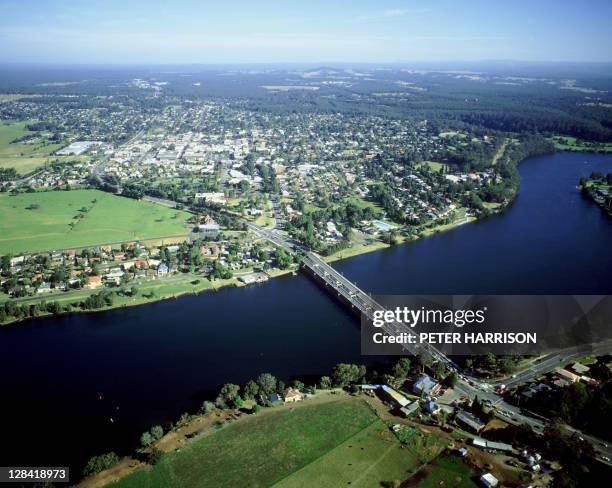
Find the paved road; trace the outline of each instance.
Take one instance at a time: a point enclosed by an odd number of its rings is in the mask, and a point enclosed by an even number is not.
[[[454,362],[430,345],[422,345],[422,349],[416,348],[406,348],[410,354],[417,354],[424,349],[435,358],[443,362],[449,369],[460,373],[460,378],[455,388],[460,394],[470,398],[477,397],[492,407],[497,417],[513,425],[527,424],[537,433],[542,433],[546,427],[548,419],[510,404],[506,402],[502,396],[495,391],[495,387],[503,383],[508,387],[513,387],[529,381],[535,377],[550,371],[571,360],[586,354],[602,354],[612,351],[612,343],[603,343],[598,345],[576,347],[547,356],[512,378],[491,383],[483,382],[460,371]],[[248,228],[257,234],[290,253],[304,252],[303,263],[326,283],[333,287],[349,304],[371,318],[374,310],[385,310],[381,305],[315,254],[297,242],[283,238],[273,230],[265,229],[245,221]],[[605,441],[585,433],[566,425],[567,432],[576,434],[593,445],[599,461],[611,466],[612,450]],[[406,331],[405,327],[390,323],[384,330],[391,334]]]

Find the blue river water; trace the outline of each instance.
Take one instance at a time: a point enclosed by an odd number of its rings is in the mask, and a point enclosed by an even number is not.
[[[305,275],[279,277],[260,285],[183,297],[139,307],[37,320],[0,330],[0,402],[2,413],[3,465],[67,465],[77,469],[89,456],[113,450],[123,453],[134,447],[141,433],[153,425],[176,420],[182,412],[196,410],[203,400],[212,398],[224,382],[244,383],[262,372],[270,372],[287,381],[294,377],[315,378],[328,373],[337,362],[366,362],[372,364],[379,359],[360,356],[359,322]],[[381,294],[436,293],[523,293],[612,293],[612,219],[576,190],[577,180],[593,171],[612,172],[612,156],[574,153],[560,153],[529,159],[520,165],[522,184],[516,201],[502,214],[421,240],[339,262],[334,265],[365,290]]]

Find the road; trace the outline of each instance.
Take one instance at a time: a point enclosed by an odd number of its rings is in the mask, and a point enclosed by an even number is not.
[[[429,344],[422,344],[418,347],[404,347],[409,354],[417,354],[426,350],[433,358],[443,362],[448,369],[459,373],[459,380],[455,388],[460,394],[473,399],[477,397],[490,405],[498,418],[513,425],[527,424],[537,433],[543,433],[549,420],[534,413],[526,411],[505,401],[502,395],[496,393],[495,388],[503,383],[508,387],[518,386],[538,376],[551,371],[570,360],[587,354],[602,354],[612,351],[612,344],[607,343],[590,346],[577,347],[556,353],[544,358],[509,380],[501,380],[491,383],[484,382],[461,371],[453,361]],[[243,219],[243,224],[258,236],[267,240],[291,254],[299,253],[303,255],[303,263],[328,285],[333,287],[348,303],[370,318],[375,310],[385,310],[379,303],[319,257],[297,241],[279,235],[275,229],[266,229]],[[612,449],[603,440],[584,433],[569,426],[565,426],[567,432],[578,435],[593,445],[597,460],[612,467],[612,462],[605,459],[612,459]],[[382,329],[391,335],[400,332],[406,332],[406,328],[398,324],[385,324]],[[169,200],[150,199],[169,206],[175,202]]]
[[[112,155],[109,155],[102,158],[94,163],[93,168],[92,166],[91,176],[101,181],[104,169],[106,165],[111,159]],[[134,142],[143,136],[145,132],[145,129],[141,129],[141,130],[121,146],[126,146]]]
[[[425,350],[435,359],[441,361],[451,370],[459,373],[459,379],[455,388],[458,393],[472,399],[476,397],[487,403],[501,420],[514,425],[527,424],[537,433],[542,434],[549,420],[532,412],[526,411],[505,401],[502,395],[496,393],[495,388],[503,382],[508,387],[518,386],[538,376],[551,371],[571,360],[589,354],[602,354],[612,351],[611,343],[603,343],[592,346],[580,346],[549,355],[535,363],[529,368],[508,380],[502,380],[492,383],[483,382],[460,371],[455,363],[431,345],[423,344],[419,347],[405,347],[408,353],[415,354]],[[374,310],[385,310],[379,303],[314,253],[295,241],[281,237],[276,231],[262,228],[244,220],[245,225],[256,234],[292,254],[303,252],[303,264],[330,286],[349,303],[371,319]],[[569,426],[565,426],[567,432],[576,434],[593,445],[597,460],[612,467],[612,462],[605,460],[612,458],[612,450],[603,440],[584,433]],[[405,327],[395,324],[389,324],[382,329],[387,333],[394,334],[406,331]]]

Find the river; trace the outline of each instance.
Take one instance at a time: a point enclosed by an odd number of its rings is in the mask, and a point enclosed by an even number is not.
[[[370,362],[359,354],[359,323],[305,275],[280,277],[248,288],[229,289],[132,308],[35,320],[0,330],[1,401],[3,442],[3,465],[68,465],[77,469],[91,455],[113,450],[123,453],[134,447],[141,433],[153,425],[174,420],[184,411],[193,411],[205,399],[212,398],[224,382],[243,383],[265,371],[287,380],[295,376],[316,378],[329,372],[336,362]],[[517,200],[502,214],[415,242],[338,262],[336,267],[366,290],[375,293],[612,293],[612,219],[575,189],[578,179],[595,171],[612,172],[612,156],[574,153],[560,153],[530,159],[520,164],[521,186]]]

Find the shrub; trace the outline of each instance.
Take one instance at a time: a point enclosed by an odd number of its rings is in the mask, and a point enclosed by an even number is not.
[[[119,462],[119,458],[116,453],[110,452],[105,454],[94,456],[90,458],[85,467],[83,471],[83,476],[90,476],[97,473],[110,468]]]
[[[154,448],[153,448],[149,454],[148,452],[147,459],[147,463],[153,465],[154,465],[158,464],[161,460],[164,454],[160,449]]]

